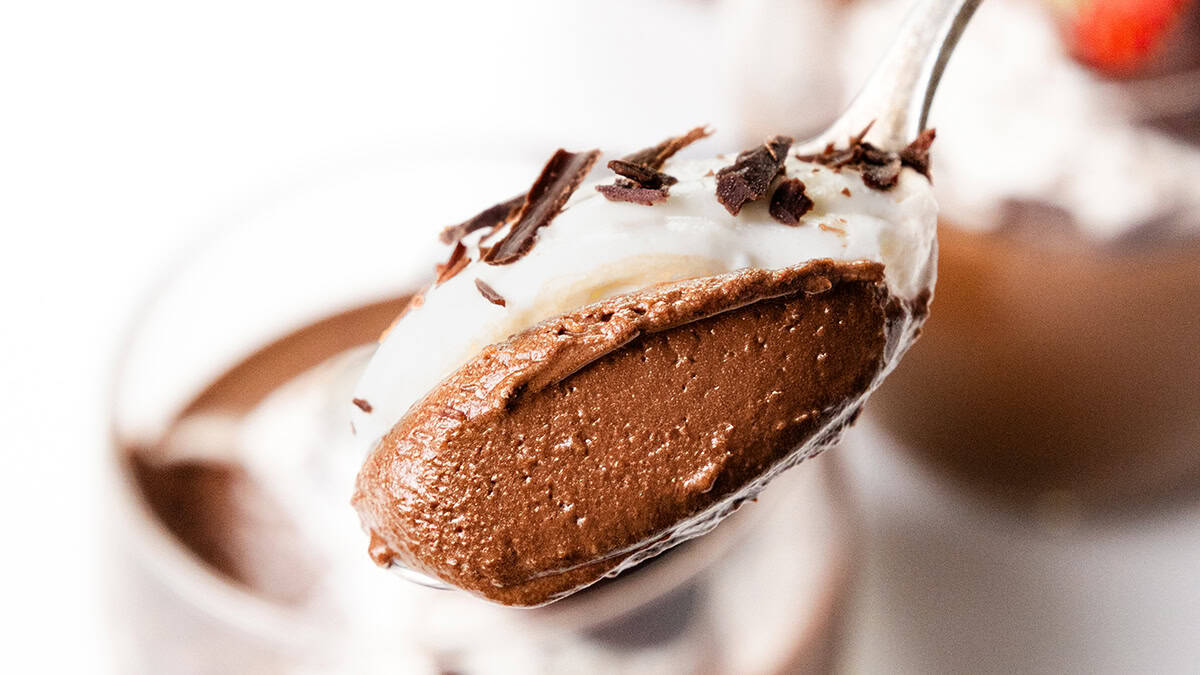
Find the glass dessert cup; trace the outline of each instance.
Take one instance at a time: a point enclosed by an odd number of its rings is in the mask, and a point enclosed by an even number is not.
[[[349,434],[343,397],[375,339],[431,274],[442,255],[435,238],[439,227],[468,213],[447,213],[446,205],[463,201],[456,186],[439,186],[427,167],[387,158],[345,171],[255,212],[192,253],[155,292],[133,327],[116,377],[112,423],[113,524],[117,578],[112,601],[126,638],[125,667],[141,670],[279,670],[425,672],[652,672],[656,671],[791,672],[822,669],[830,659],[839,608],[852,572],[853,513],[831,456],[804,465],[711,534],[567,600],[536,610],[495,607],[465,594],[417,587],[373,565],[349,504],[355,458],[337,457],[337,437]],[[537,171],[537,163],[484,163],[478,194],[462,210],[517,191]],[[423,205],[403,198],[420,193]]]
[[[1194,490],[1200,480],[1200,338],[1198,281],[1200,270],[1200,208],[1181,186],[1200,162],[1200,5],[1192,3],[1149,62],[1136,74],[1108,78],[1070,60],[1053,16],[1055,3],[1032,0],[995,0],[984,4],[948,69],[930,120],[939,137],[932,156],[934,185],[941,204],[938,288],[921,339],[865,409],[865,415],[922,462],[978,492],[1019,506],[1064,505],[1089,511],[1157,505]],[[899,0],[859,0],[847,3],[805,3],[805,29],[820,37],[771,58],[802,62],[804,50],[825,49],[826,68],[796,73],[798,91],[831,90],[866,73],[882,50],[873,44],[909,3]],[[749,138],[780,127],[806,109],[798,102],[759,96],[755,79],[747,76],[745,109]],[[738,44],[742,50],[775,15],[761,2]],[[831,113],[830,96],[806,104],[813,127]],[[1091,183],[1078,178],[1107,160],[1112,166]],[[1048,136],[1069,139],[1076,145],[1045,143]],[[1125,176],[1133,177],[1137,188],[1126,193]],[[1097,147],[1118,151],[1118,160]],[[1020,49],[1010,39],[1023,35]]]
[[[1063,154],[1033,152],[1029,171],[1044,183],[998,180],[987,190],[973,189],[948,169],[942,219],[938,295],[922,339],[880,394],[871,412],[908,450],[975,488],[1019,502],[1065,504],[1091,512],[1154,506],[1191,494],[1200,483],[1200,320],[1200,202],[1195,198],[1200,172],[1200,8],[1193,4],[1138,73],[1108,77],[1057,55],[1047,77],[1060,79],[1067,93],[1036,108],[1039,122],[1050,130],[1079,124],[1100,149]],[[969,107],[949,102],[947,128],[962,148],[989,154],[986,136],[1010,134],[1033,117],[1026,115],[1009,130],[963,114]],[[1019,66],[974,74],[985,79],[1008,73],[999,89],[1012,95]],[[952,71],[948,72],[947,92],[973,73]],[[1016,166],[1023,149],[994,161]],[[1123,169],[1110,170],[1090,164],[1106,162]],[[1110,205],[1106,214],[1091,205]]]
[[[870,413],[916,455],[976,487],[1018,501],[1065,497],[1091,508],[1146,502],[1195,484],[1200,477],[1200,459],[1195,450],[1200,434],[1200,321],[1200,242],[1172,242],[1127,251],[1076,238],[1053,242],[1053,236],[1032,240],[1007,234],[966,232],[947,224],[940,233],[940,281],[936,307],[917,346],[878,393]]]

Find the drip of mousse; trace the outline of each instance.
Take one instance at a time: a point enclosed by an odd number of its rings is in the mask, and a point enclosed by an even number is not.
[[[916,337],[927,312],[934,282],[936,206],[928,179],[930,131],[901,152],[883,152],[855,136],[846,147],[803,158],[790,154],[791,139],[777,136],[734,157],[673,161],[674,153],[709,133],[699,128],[608,164],[616,176],[583,186],[599,152],[556,152],[530,190],[442,233],[453,249],[431,284],[390,328],[355,391],[353,421],[365,458],[353,502],[370,537],[370,554],[381,566],[400,564],[501,604],[532,607],[555,601],[711,529],[780,472],[832,445]]]

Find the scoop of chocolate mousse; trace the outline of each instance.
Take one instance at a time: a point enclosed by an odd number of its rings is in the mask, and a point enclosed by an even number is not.
[[[375,448],[360,473],[354,503],[371,537],[371,554],[379,564],[400,563],[502,604],[534,607],[558,599],[704,531],[756,494],[771,476],[826,448],[853,419],[901,340],[906,315],[925,313],[926,300],[905,302],[889,294],[880,263],[819,261],[780,270],[754,269],[666,284],[604,300],[542,323],[487,348],[447,378],[404,416]]]

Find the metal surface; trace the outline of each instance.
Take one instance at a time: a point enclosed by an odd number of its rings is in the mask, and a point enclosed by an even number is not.
[[[982,0],[918,0],[907,16],[890,48],[851,104],[825,132],[796,146],[801,154],[820,152],[828,143],[841,144],[874,122],[866,139],[886,150],[901,150],[925,128],[930,107],[946,65],[963,32]]]

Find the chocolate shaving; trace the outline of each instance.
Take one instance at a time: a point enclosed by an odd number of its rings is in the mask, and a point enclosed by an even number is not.
[[[870,188],[883,191],[889,190],[897,184],[901,170],[905,166],[912,168],[928,178],[930,165],[929,149],[937,133],[932,129],[925,130],[908,146],[900,152],[884,151],[863,140],[872,125],[868,125],[862,132],[850,138],[848,147],[838,150],[831,143],[820,153],[809,155],[799,155],[797,159],[824,165],[836,170],[847,168],[859,171],[865,184]]]
[[[536,239],[537,230],[550,224],[591,169],[600,154],[598,149],[578,154],[559,149],[546,164],[542,172],[532,186],[518,215],[505,237],[489,249],[483,257],[484,262],[493,265],[509,264],[521,258],[531,250]]]
[[[913,142],[900,152],[900,157],[904,165],[909,167],[924,175],[927,179],[931,179],[931,165],[929,153],[930,148],[936,137],[936,130],[931,128],[921,132]]]
[[[496,229],[504,225],[514,216],[524,203],[526,195],[522,194],[509,200],[495,205],[487,209],[462,223],[444,228],[439,236],[440,241],[445,244],[457,243],[470,233],[486,228]]]
[[[850,145],[857,145],[862,143],[862,142],[873,127],[876,121],[874,118],[869,122],[868,122],[861,132],[855,136],[851,136],[850,141]]]
[[[371,413],[373,409],[372,405],[366,400],[358,398],[353,398],[352,403],[365,413]]]
[[[852,195],[851,191],[848,187],[844,187],[841,191],[842,194],[847,197],[851,197]]]
[[[506,306],[506,300],[497,291],[481,279],[475,279],[475,285],[485,299],[492,303],[502,307]]]
[[[814,207],[814,201],[805,194],[805,184],[799,179],[784,180],[776,189],[769,204],[769,212],[772,217],[781,223],[793,226],[798,225],[802,216]]]
[[[717,173],[716,193],[718,201],[733,215],[737,215],[746,203],[760,199],[766,194],[773,180],[784,171],[784,159],[794,139],[784,136],[775,136],[759,147],[740,153],[734,163],[721,169]]]
[[[608,168],[619,175],[624,177],[644,188],[656,189],[671,186],[678,182],[676,178],[646,166],[629,162],[624,160],[613,160],[608,163]]]
[[[712,133],[706,126],[700,126],[692,129],[684,135],[670,138],[655,146],[641,150],[626,156],[621,160],[629,164],[639,165],[655,171],[660,170],[667,160],[679,151],[694,142],[708,136]]]
[[[624,179],[618,179],[613,185],[600,185],[596,186],[597,191],[601,192],[608,200],[616,202],[627,202],[650,206],[665,201],[668,197],[668,191],[666,187],[655,188],[641,187],[632,181]]]
[[[870,188],[883,191],[889,190],[897,184],[902,167],[902,163],[898,155],[890,154],[878,164],[868,164],[862,168],[862,177],[865,184]]]
[[[457,274],[471,261],[466,255],[466,248],[461,242],[457,242],[449,258],[446,263],[438,264],[435,266],[436,278],[436,284],[439,285],[452,278]]]
[[[660,171],[666,160],[691,143],[710,134],[706,127],[696,127],[683,136],[673,137],[657,145],[631,154],[622,159],[609,161],[607,167],[620,176],[612,185],[600,185],[595,188],[611,201],[621,201],[650,206],[668,199],[668,188],[678,182],[676,178]]]

